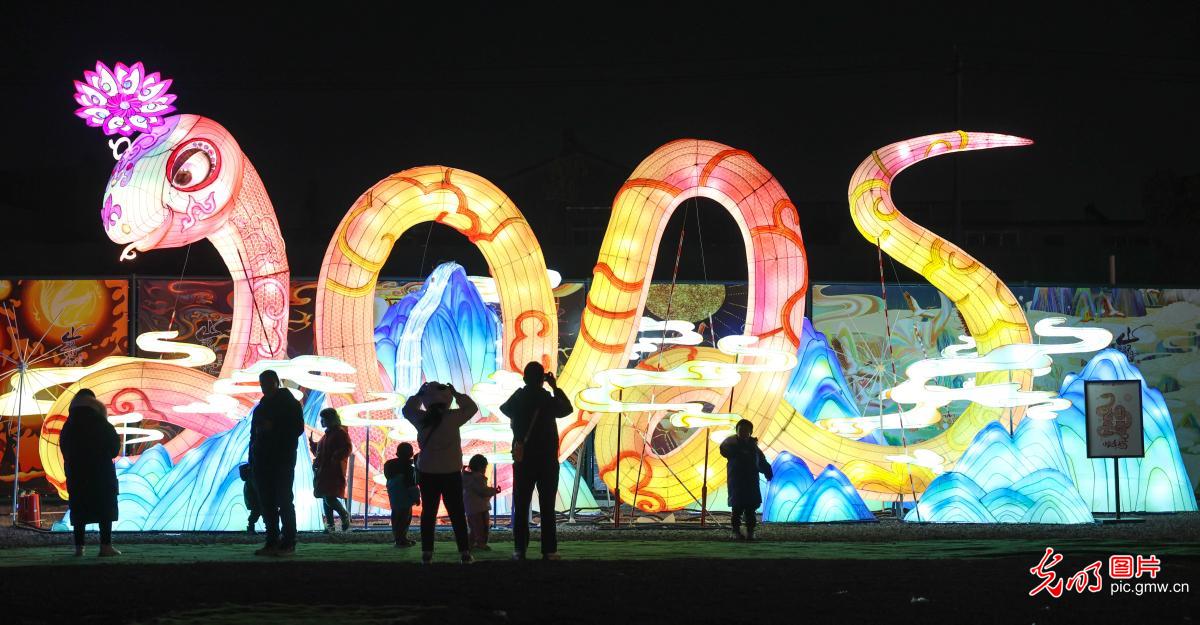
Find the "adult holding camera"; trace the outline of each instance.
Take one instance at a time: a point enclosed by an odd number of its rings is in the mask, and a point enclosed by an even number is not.
[[[557,387],[555,375],[546,372],[539,362],[530,362],[525,366],[523,378],[526,385],[516,391],[499,409],[510,419],[513,433],[513,508],[514,560],[524,560],[529,540],[529,514],[534,488],[538,491],[541,522],[541,537],[543,559],[558,560],[555,504],[559,476],[557,419],[571,415],[575,411],[565,393]],[[543,386],[547,384],[553,392],[548,392]]]
[[[416,462],[422,507],[420,525],[423,563],[430,563],[432,559],[439,502],[444,503],[452,525],[462,563],[473,562],[469,547],[463,497],[462,466],[462,449],[459,429],[477,413],[478,407],[468,395],[456,391],[453,386],[434,382],[427,382],[406,403],[403,409],[404,416],[417,430],[417,441],[420,451]],[[457,408],[450,407],[457,402]]]

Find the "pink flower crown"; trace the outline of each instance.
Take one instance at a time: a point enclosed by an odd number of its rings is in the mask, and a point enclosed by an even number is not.
[[[75,101],[82,106],[75,111],[75,115],[85,120],[89,127],[101,127],[106,135],[119,134],[127,138],[135,132],[147,132],[165,123],[164,117],[176,110],[172,105],[177,96],[166,92],[173,80],[162,80],[158,71],[147,75],[141,61],[129,66],[118,62],[113,70],[98,60],[95,71],[85,71],[83,82],[75,81]]]

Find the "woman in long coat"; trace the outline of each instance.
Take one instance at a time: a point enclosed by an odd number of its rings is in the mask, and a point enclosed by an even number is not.
[[[727,478],[728,500],[732,512],[731,519],[734,540],[753,540],[756,521],[756,511],[762,502],[759,486],[759,473],[765,474],[767,480],[772,479],[772,470],[764,455],[757,445],[757,438],[751,436],[753,425],[750,421],[743,419],[736,424],[736,435],[731,436],[721,443],[720,452],[727,460]],[[743,536],[740,529],[741,521],[744,516],[748,534]]]
[[[81,389],[71,401],[67,420],[62,429],[59,442],[63,456],[69,500],[70,515],[74,533],[75,555],[83,556],[85,525],[97,522],[100,532],[100,556],[115,556],[121,553],[111,546],[112,523],[118,519],[118,485],[113,459],[120,454],[121,440],[114,427],[107,419],[107,410],[90,389]]]
[[[322,425],[326,428],[324,437],[318,442],[313,442],[310,436],[310,447],[314,454],[314,496],[323,500],[323,508],[327,532],[332,532],[334,528],[333,513],[337,512],[341,521],[341,527],[343,531],[349,530],[350,520],[349,513],[341,501],[346,495],[346,478],[348,459],[352,449],[349,434],[341,424],[340,415],[332,408],[325,408],[320,414]]]

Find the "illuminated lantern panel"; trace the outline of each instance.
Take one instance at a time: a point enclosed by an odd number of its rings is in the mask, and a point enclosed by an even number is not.
[[[1078,375],[1067,375],[1063,380],[1060,395],[1071,402],[1071,407],[1060,412],[1057,422],[1060,428],[1072,479],[1093,511],[1111,513],[1114,509],[1111,459],[1087,458],[1084,408],[1084,383],[1089,380],[1138,380],[1142,382],[1145,458],[1119,458],[1121,511],[1169,512],[1197,510],[1195,493],[1183,461],[1171,416],[1161,392],[1149,386],[1140,371],[1119,350],[1107,349],[1095,355]]]
[[[763,506],[763,522],[811,523],[816,522],[869,521],[876,520],[866,504],[845,475],[831,465],[814,478],[802,459],[784,452],[776,456],[772,464],[773,478],[769,484]]]
[[[963,455],[953,471],[941,475],[930,484],[915,508],[905,516],[905,520],[934,523],[1088,523],[1094,521],[1091,512],[1065,471],[1067,462],[1056,424],[1052,420],[1026,419],[1018,424],[1013,436],[998,422],[992,422],[979,433]]]
[[[250,429],[250,419],[243,419],[229,429],[205,439],[174,462],[164,446],[156,445],[136,458],[122,458],[117,461],[119,518],[113,528],[122,531],[245,531],[248,516],[243,497],[243,482],[239,476],[239,466],[247,461]],[[298,529],[306,532],[324,528],[320,503],[312,494],[313,475],[305,437],[297,440],[297,458],[293,487]],[[317,423],[321,402],[319,398],[305,407],[305,420],[311,426]],[[56,527],[65,530],[70,523],[69,512]]]
[[[868,518],[864,499],[889,501],[924,494],[910,521],[1087,522],[1091,510],[1110,510],[1107,464],[1082,458],[1081,389],[1085,379],[1142,379],[1121,355],[1104,351],[1078,376],[1064,379],[1059,400],[1030,389],[1034,373],[1048,369],[1050,348],[1035,348],[1024,310],[998,276],[962,249],[904,216],[892,201],[890,188],[901,171],[934,155],[1030,144],[1015,136],[958,131],[903,140],[876,150],[854,172],[847,192],[852,220],[868,243],[919,273],[957,306],[971,338],[915,365],[888,397],[900,404],[918,404],[904,424],[904,412],[880,416],[878,428],[932,426],[941,415],[921,402],[940,393],[928,382],[947,370],[975,376],[975,386],[946,390],[972,405],[940,434],[902,446],[885,445],[852,393],[834,350],[804,317],[808,267],[796,208],[776,178],[746,151],[697,138],[668,142],[648,156],[617,191],[581,316],[578,335],[559,382],[580,410],[560,423],[560,461],[573,454],[594,428],[599,477],[625,501],[649,512],[693,507],[703,486],[720,489],[725,469],[710,440],[737,418],[749,418],[781,477],[769,491],[766,513],[772,520],[829,521]],[[256,373],[272,366],[313,391],[305,409],[311,428],[325,402],[345,410],[359,467],[350,488],[353,499],[386,508],[386,490],[374,480],[395,442],[412,436],[395,414],[396,403],[427,379],[449,380],[479,396],[483,412],[468,428],[469,446],[506,468],[506,417],[495,411],[529,360],[558,370],[558,310],[540,245],[520,211],[498,187],[477,174],[442,166],[413,167],[386,177],[360,195],[331,236],[316,289],[314,354],[287,360],[290,272],[274,209],[253,166],[228,131],[211,119],[174,112],[168,81],[138,64],[99,65],[76,84],[77,115],[109,136],[117,162],[100,201],[102,227],[127,260],[142,252],[210,240],[226,264],[234,284],[230,336],[219,380],[197,371],[187,358],[161,362],[119,358],[84,369],[59,369],[60,383],[92,386],[139,445],[139,454],[119,461],[123,529],[227,529],[243,522],[236,468],[245,456],[247,421]],[[712,199],[730,212],[745,242],[749,282],[744,335],[724,336],[715,348],[700,346],[678,320],[643,319],[661,236],[675,208],[694,196]],[[441,265],[419,291],[376,318],[376,285],[391,248],[405,231],[424,222],[442,223],[464,235],[487,260],[486,300],[456,264]],[[1122,460],[1123,509],[1195,510],[1195,502],[1163,396],[1147,387],[1147,458]],[[53,483],[62,488],[57,438],[69,394],[49,411],[39,449]],[[304,527],[320,525],[310,490],[311,473],[301,441],[296,488]],[[657,323],[682,337],[629,369],[631,355],[652,351],[637,335]],[[160,445],[136,425],[149,414],[183,432]],[[1034,329],[1046,337],[1074,336],[1087,346],[1099,336],[1041,320]],[[647,440],[668,419],[678,435],[671,450],[657,451]],[[996,421],[1007,407],[1018,430],[1012,437]],[[814,479],[807,467],[826,467]]]
[[[351,396],[331,396],[333,406],[370,401],[372,392],[387,390],[389,384],[380,375],[375,339],[374,294],[380,272],[396,240],[408,229],[425,222],[438,222],[457,230],[479,249],[487,262],[497,290],[503,326],[500,364],[509,371],[520,371],[528,361],[542,361],[550,371],[557,368],[557,316],[544,258],[530,227],[512,201],[492,183],[475,174],[446,167],[432,166],[408,169],[392,175],[375,184],[358,198],[338,227],[326,252],[317,291],[315,323],[317,352],[350,363],[356,373],[344,377],[356,385]],[[356,475],[350,489],[355,499],[387,507],[386,489]],[[361,428],[350,429],[357,449],[371,436]],[[367,412],[366,418],[383,420],[396,419],[392,410]],[[382,457],[358,458],[380,472]]]
[[[184,246],[208,238],[220,254],[234,282],[234,313],[228,346],[221,372],[223,377],[262,359],[286,358],[288,299],[290,274],[284,245],[274,210],[259,176],[230,133],[211,119],[193,115],[177,115],[165,119],[163,124],[137,137],[119,158],[106,188],[101,213],[102,225],[111,241],[125,246],[122,259],[133,259],[137,252]]]

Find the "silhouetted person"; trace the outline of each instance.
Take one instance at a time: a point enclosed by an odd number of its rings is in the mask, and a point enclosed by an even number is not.
[[[59,444],[63,456],[69,501],[70,515],[74,534],[75,556],[82,556],[84,551],[85,526],[90,523],[98,523],[100,535],[100,557],[121,555],[111,544],[112,525],[118,518],[118,484],[113,459],[120,454],[121,440],[112,424],[108,422],[106,408],[90,389],[80,389],[71,401],[67,419],[61,430]]]
[[[524,386],[513,393],[499,409],[510,419],[513,436],[513,505],[512,518],[515,560],[525,560],[529,537],[529,514],[534,488],[538,490],[541,525],[541,546],[544,559],[558,559],[555,504],[559,475],[557,419],[572,415],[573,408],[565,393],[557,387],[555,375],[545,372],[541,363],[529,362],[524,369]],[[542,387],[547,383],[554,392],[548,392]]]
[[[420,495],[413,464],[414,449],[410,443],[405,442],[398,444],[396,457],[385,462],[383,468],[391,509],[391,523],[395,547],[402,548],[410,547],[416,544],[407,537],[412,517],[412,507],[420,503]]]
[[[486,473],[488,464],[485,456],[477,454],[470,458],[467,469],[463,474],[463,496],[469,534],[470,548],[486,551],[490,550],[488,543],[491,501],[501,490],[497,487],[489,487]]]
[[[750,421],[743,419],[736,424],[736,435],[728,437],[720,446],[720,452],[727,460],[727,480],[728,502],[731,508],[731,521],[734,540],[753,540],[756,523],[756,510],[762,503],[758,476],[760,472],[765,475],[768,480],[772,479],[772,470],[764,455],[757,445],[757,438],[751,436],[753,425]],[[740,529],[743,516],[748,533],[744,537]]]
[[[345,498],[347,483],[346,478],[348,458],[351,452],[351,441],[348,433],[341,423],[340,416],[334,408],[325,408],[320,413],[321,424],[325,429],[325,436],[318,442],[313,441],[310,434],[309,443],[314,456],[314,496],[322,500],[326,532],[333,532],[335,527],[333,517],[335,510],[340,518],[342,532],[350,528],[350,515],[340,499]]]
[[[432,559],[439,501],[444,503],[453,528],[461,560],[464,564],[473,562],[469,547],[462,495],[462,454],[459,428],[472,418],[478,409],[476,404],[468,395],[456,392],[452,386],[428,381],[415,395],[409,398],[403,409],[403,414],[417,429],[417,442],[421,450],[416,462],[422,504],[421,523],[422,563],[430,563]],[[451,409],[451,401],[456,401],[459,407]]]
[[[261,508],[258,496],[254,486],[253,473],[250,463],[244,463],[239,466],[239,477],[244,481],[243,492],[243,496],[244,504],[248,510],[247,531],[250,534],[255,534],[255,525],[261,517]]]
[[[287,389],[282,388],[277,373],[268,369],[258,376],[263,397],[252,413],[249,458],[266,528],[266,544],[254,554],[270,556],[291,555],[295,552],[296,530],[296,518],[293,488],[298,441],[304,430],[304,422],[301,405]]]

